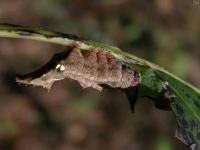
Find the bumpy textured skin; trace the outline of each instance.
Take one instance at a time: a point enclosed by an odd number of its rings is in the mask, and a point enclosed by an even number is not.
[[[120,88],[124,88],[133,87],[137,86],[140,82],[140,78],[138,73],[130,69],[129,68],[118,61],[112,56],[110,52],[95,50],[88,50],[82,51],[78,48],[74,48],[66,59],[60,62],[61,64],[65,66],[65,69],[63,73],[65,77],[70,78],[74,80],[77,80],[83,88],[92,87],[98,90],[102,90],[101,84],[102,85],[106,84],[111,87],[115,88],[119,87]]]
[[[115,88],[120,88],[124,89],[130,87],[135,87],[139,85],[141,81],[140,75],[135,71],[127,66],[123,64],[112,56],[111,52],[93,49],[89,50],[83,50],[76,48],[71,48],[67,51],[61,53],[55,54],[51,60],[45,65],[39,69],[33,72],[26,75],[18,76],[17,82],[21,83],[34,85],[37,86],[41,86],[49,90],[55,81],[61,80],[65,78],[69,78],[78,81],[83,88],[91,87],[96,89],[100,91],[102,90],[102,85],[106,85]]]

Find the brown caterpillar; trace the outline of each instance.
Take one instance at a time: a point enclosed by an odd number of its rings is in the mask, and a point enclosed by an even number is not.
[[[99,50],[91,49],[93,50],[81,50],[78,48],[73,48],[68,51],[57,54],[44,66],[38,70],[32,73],[22,76],[18,76],[17,82],[39,86],[41,86],[45,88],[50,89],[54,81],[60,80],[65,78],[69,78],[78,81],[83,88],[92,87],[98,90],[102,90],[101,85],[107,85],[114,88],[124,88],[133,87],[137,86],[140,82],[140,78],[137,72],[130,69],[119,61],[114,58],[110,52]]]
[[[138,85],[140,80],[139,79],[139,75],[134,71],[129,69],[125,66],[123,65],[112,56],[110,52],[94,50],[81,51],[80,49],[76,48],[74,48],[72,52],[69,54],[68,58],[60,62],[65,68],[64,73],[63,71],[64,76],[78,81],[83,88],[92,87],[102,91],[102,87],[99,85],[106,84],[114,88],[118,87],[121,88],[127,88],[129,87]]]
[[[61,80],[65,78],[69,78],[78,81],[80,85],[84,88],[91,87],[96,89],[100,91],[102,90],[102,85],[106,85],[110,87],[117,88],[125,89],[133,87],[137,87],[140,83],[141,80],[139,74],[135,71],[131,69],[127,66],[123,64],[119,61],[113,56],[112,56],[111,52],[100,50],[95,49],[87,50],[83,50],[76,48],[69,48],[68,50],[54,55],[50,61],[45,65],[39,69],[34,72],[30,73],[26,75],[19,75],[17,78],[17,82],[21,83],[34,85],[37,86],[41,86],[50,90],[50,89],[55,81]],[[127,93],[128,98],[136,98],[138,96],[131,93],[137,93],[133,91]]]

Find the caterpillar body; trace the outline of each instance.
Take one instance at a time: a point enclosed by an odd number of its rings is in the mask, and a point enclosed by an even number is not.
[[[141,80],[140,74],[127,66],[123,64],[112,55],[111,52],[100,50],[95,49],[87,50],[81,50],[80,48],[76,48],[69,47],[68,50],[54,55],[48,63],[37,70],[31,73],[24,75],[18,75],[16,79],[18,83],[28,84],[36,86],[40,86],[49,90],[50,90],[54,82],[60,80],[67,78],[72,79],[78,81],[80,85],[84,88],[91,87],[96,89],[100,91],[103,89],[104,85],[108,86],[112,88],[119,88],[123,90],[126,94],[128,98],[130,106],[132,111],[134,111],[134,107],[137,99],[137,91],[134,91],[134,89],[138,89],[138,85],[140,84]]]
[[[105,84],[112,87],[117,88],[117,87],[122,88],[126,88],[139,85],[140,79],[140,78],[138,73],[132,70],[115,59],[109,52],[98,50],[88,50],[82,51],[78,48],[74,48],[70,53],[67,59],[64,60],[60,62],[65,68],[64,73],[63,71],[64,76],[78,81],[83,88],[92,87],[98,90],[102,90],[102,89],[101,85]]]
[[[50,89],[52,85],[55,81],[64,79],[65,78],[69,78],[78,81],[80,85],[84,88],[91,87],[101,91],[102,89],[102,85],[106,85],[115,88],[120,88],[124,89],[130,87],[134,87],[140,84],[140,77],[139,73],[138,73],[122,63],[112,56],[111,52],[93,49],[91,50],[83,50],[76,48],[70,48],[66,51],[61,53],[55,54],[51,60],[45,65],[39,69],[33,72],[26,75],[19,75],[17,78],[17,82],[21,83],[30,84],[38,86],[41,86],[45,88]]]

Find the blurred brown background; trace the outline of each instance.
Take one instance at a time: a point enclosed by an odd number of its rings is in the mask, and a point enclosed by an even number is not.
[[[54,53],[64,50],[64,47],[50,44],[26,40],[10,39],[0,38],[0,150],[7,150],[116,150],[182,150],[187,149],[179,141],[174,138],[174,131],[176,127],[175,121],[171,112],[163,111],[156,109],[151,101],[140,99],[136,107],[135,114],[131,114],[125,94],[117,90],[105,90],[101,93],[92,89],[83,90],[76,82],[69,80],[65,80],[54,85],[50,93],[41,88],[20,86],[15,83],[15,73],[26,73],[35,69],[49,60]],[[129,52],[157,63],[196,86],[200,88],[200,46],[199,42],[200,38],[200,4],[198,0],[121,0],[36,0],[32,1],[28,0],[0,0],[0,22],[37,26],[42,26],[46,28],[68,33],[72,33],[98,41],[106,42],[119,47]]]

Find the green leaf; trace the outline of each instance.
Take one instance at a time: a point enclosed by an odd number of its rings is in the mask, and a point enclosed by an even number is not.
[[[156,74],[164,80],[168,82],[170,90],[174,92],[175,94],[175,101],[171,103],[171,107],[176,117],[176,118],[179,128],[177,131],[176,136],[184,143],[189,146],[195,146],[197,150],[200,146],[200,91],[197,89],[188,84],[174,76],[162,71],[156,71]]]

